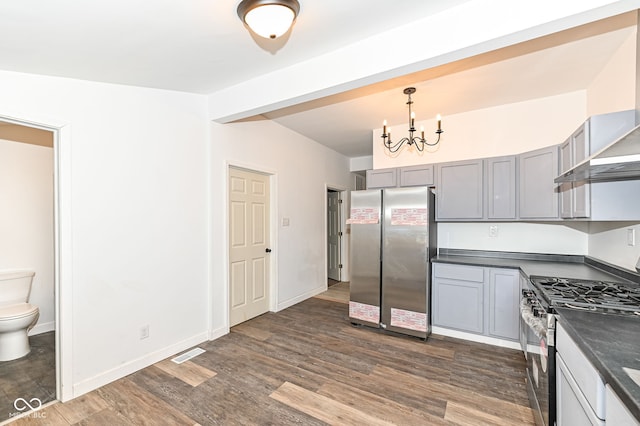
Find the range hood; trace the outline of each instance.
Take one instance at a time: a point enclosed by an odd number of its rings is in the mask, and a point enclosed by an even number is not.
[[[637,126],[626,134],[559,176],[553,181],[557,183],[586,181],[590,182],[623,180],[640,179],[640,126]]]

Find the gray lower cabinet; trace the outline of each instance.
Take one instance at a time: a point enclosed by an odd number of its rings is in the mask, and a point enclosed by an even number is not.
[[[520,323],[519,318],[520,282],[519,278],[520,276],[519,271],[515,269],[489,268],[489,327],[488,334],[492,336],[512,340],[519,340]]]
[[[559,219],[559,207],[557,185],[553,180],[559,175],[558,154],[558,145],[552,146],[525,153],[519,155],[519,218],[524,219]]]
[[[437,199],[436,206],[436,220],[482,220],[484,216],[484,186],[483,182],[484,172],[484,161],[481,159],[447,163],[436,164],[436,173],[437,177],[436,184]]]
[[[484,289],[485,285],[484,268],[471,266],[435,263],[433,267],[433,325],[451,328],[463,331],[482,334],[484,330]]]
[[[520,336],[519,319],[519,300],[520,276],[519,271],[514,269],[494,268],[453,264],[433,263],[433,296],[432,300],[433,320],[433,325],[503,339],[518,341]]]

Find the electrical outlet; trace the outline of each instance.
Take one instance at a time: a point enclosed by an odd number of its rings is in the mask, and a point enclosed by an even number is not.
[[[489,228],[489,237],[497,237],[498,235],[498,225],[490,225]]]
[[[627,245],[631,246],[635,246],[635,229],[631,228],[630,228],[628,229],[627,230]]]
[[[146,325],[140,328],[140,341],[149,337],[149,325]]]

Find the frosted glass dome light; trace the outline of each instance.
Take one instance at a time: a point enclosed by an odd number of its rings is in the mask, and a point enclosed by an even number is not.
[[[243,0],[238,7],[238,16],[248,25],[251,30],[260,36],[266,38],[274,39],[283,35],[289,30],[299,11],[299,4],[297,0]]]

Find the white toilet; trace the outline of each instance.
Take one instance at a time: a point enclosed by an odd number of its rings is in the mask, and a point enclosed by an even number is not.
[[[31,271],[17,271],[0,271],[0,361],[10,361],[27,355],[30,351],[28,332],[37,322],[39,315],[38,307],[28,303],[32,282],[35,272]]]

